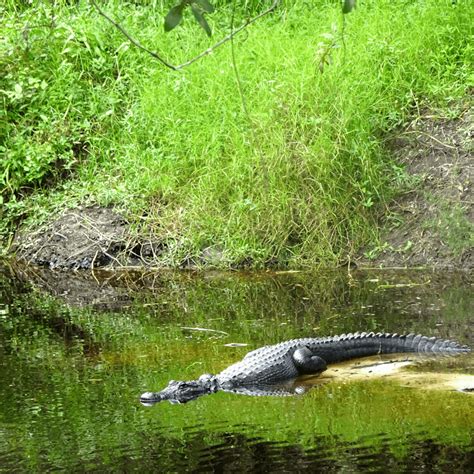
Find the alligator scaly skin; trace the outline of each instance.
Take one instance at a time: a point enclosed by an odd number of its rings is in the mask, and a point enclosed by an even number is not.
[[[248,353],[242,360],[230,366],[215,376],[219,385],[223,388],[229,388],[233,386],[257,384],[269,384],[293,378],[303,374],[316,373],[324,370],[326,364],[372,355],[394,353],[453,353],[470,352],[469,348],[452,341],[412,334],[404,335],[370,332],[372,333],[354,333],[322,338],[304,338],[291,340],[273,345],[265,346]],[[311,366],[296,366],[294,359],[295,351],[302,348],[307,348],[313,356],[321,358],[325,364],[313,371]]]

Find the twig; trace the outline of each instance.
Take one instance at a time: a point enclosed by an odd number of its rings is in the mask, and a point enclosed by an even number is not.
[[[165,60],[158,54],[148,49],[142,45],[136,40],[131,36],[128,33],[120,24],[115,21],[104,12],[98,5],[95,0],[90,0],[92,4],[96,9],[99,13],[102,16],[113,25],[134,45],[140,49],[146,52],[159,61],[165,66],[171,69],[176,70],[177,68]]]
[[[247,108],[246,101],[243,91],[242,85],[239,72],[237,67],[234,42],[232,36],[230,41],[231,45],[231,51],[232,63],[235,76],[241,100],[243,110],[249,122],[251,122],[250,116]],[[236,0],[233,0],[232,6],[231,21],[230,30],[231,28],[231,35],[233,34],[234,30],[235,9],[236,5]]]
[[[176,70],[178,70],[188,66],[205,56],[212,53],[216,49],[236,36],[240,32],[248,26],[264,16],[265,16],[275,10],[281,0],[274,0],[271,6],[266,10],[253,18],[249,19],[245,22],[238,28],[206,50],[201,53],[188,61],[178,66],[176,66]]]
[[[91,241],[92,243],[88,248],[87,246],[87,250],[95,246],[98,247],[103,254],[104,255],[110,259],[115,261],[120,267],[123,267],[123,264],[115,257],[107,252],[107,250],[101,246],[100,242],[93,239],[86,234],[84,234],[87,240]],[[86,226],[81,223],[80,222],[80,226],[87,230],[89,230]],[[99,233],[99,238],[104,238],[103,234]],[[81,251],[74,254],[74,256],[78,255],[82,250]],[[95,261],[96,257],[94,257]]]
[[[95,273],[95,269],[93,265],[92,263],[91,268],[91,274],[94,279],[99,287],[101,284],[97,277],[96,277]],[[98,251],[97,252],[95,257],[94,258],[94,262],[97,255]]]
[[[216,333],[224,335],[229,335],[227,332],[213,329],[197,327],[181,327],[181,329],[186,330],[204,332],[209,332]]]
[[[428,285],[431,281],[432,280],[427,280],[427,281],[420,283],[410,283],[402,284],[404,283],[394,284],[385,284],[379,285],[378,284],[377,289],[381,289],[402,288],[410,288],[420,286]]]
[[[435,137],[426,132],[418,130],[414,130],[412,131],[406,131],[400,134],[401,135],[418,134],[426,136],[436,142],[445,147],[452,149],[456,149],[458,147],[450,145],[441,141]]]
[[[210,54],[219,47],[231,40],[235,36],[248,26],[265,16],[272,12],[277,7],[281,0],[274,0],[272,4],[263,12],[256,16],[247,20],[244,24],[240,26],[235,30],[223,38],[214,45],[204,51],[188,61],[175,67],[178,69],[182,69],[187,66],[195,62],[199,59]]]
[[[84,216],[79,216],[78,214],[71,212],[72,216],[76,217],[80,226],[87,230],[93,229],[97,234],[99,239],[106,241],[108,241],[107,237],[95,226],[93,225],[91,220]],[[106,249],[102,248],[100,242],[92,239],[86,232],[84,236],[93,243],[87,249],[91,248],[95,245],[99,247],[103,254],[113,260],[121,267],[124,265],[115,257],[109,254]],[[83,222],[87,223],[89,226],[88,228]],[[82,219],[82,222],[79,221]],[[74,254],[77,255],[78,253]]]
[[[99,250],[96,250],[96,252],[93,259],[91,263],[91,269],[93,273],[95,263]]]
[[[54,236],[54,234],[51,234],[45,243],[41,245],[39,249],[32,255],[30,259],[28,259],[28,262],[30,265],[33,261],[44,248],[55,245],[50,243]],[[40,231],[36,232],[39,233],[39,232]]]
[[[91,3],[98,12],[102,16],[120,31],[133,45],[152,56],[165,66],[175,71],[180,70],[192,64],[205,56],[210,54],[225,43],[233,39],[237,34],[256,21],[272,12],[279,4],[280,0],[274,0],[271,6],[266,10],[254,17],[246,20],[240,27],[236,29],[209,48],[184,63],[177,65],[171,64],[157,53],[150,50],[144,46],[135,39],[118,23],[110,17],[100,8],[95,0],[90,0]]]

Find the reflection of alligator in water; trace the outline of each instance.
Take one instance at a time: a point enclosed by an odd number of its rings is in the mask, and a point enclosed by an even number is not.
[[[307,374],[318,374],[327,369],[327,364],[367,356],[381,354],[404,353],[456,354],[470,351],[469,347],[461,345],[453,341],[413,334],[403,335],[380,333],[376,334],[372,333],[358,333],[322,338],[308,338],[296,339],[260,348],[248,353],[242,360],[230,366],[216,375],[204,374],[196,380],[188,381],[171,381],[165,389],[159,392],[147,392],[141,395],[141,402],[147,404],[166,400],[177,403],[184,403],[202,395],[215,392],[219,390],[252,395],[266,395],[270,394],[281,395],[297,393],[299,388],[293,383],[296,377]]]

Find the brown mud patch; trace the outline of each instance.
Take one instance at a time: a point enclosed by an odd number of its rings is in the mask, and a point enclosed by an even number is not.
[[[82,269],[92,269],[107,266],[137,266],[149,265],[156,261],[157,255],[162,249],[162,245],[151,242],[138,242],[131,232],[128,221],[111,207],[89,206],[91,207],[79,207],[73,210],[67,210],[55,220],[32,232],[20,232],[16,237],[13,245],[13,249],[19,259],[28,263],[52,268],[77,270]]]
[[[381,223],[382,228],[380,241],[377,245],[364,248],[357,261],[359,266],[368,267],[427,267],[469,269],[474,268],[474,214],[473,210],[474,196],[473,182],[474,170],[473,152],[474,148],[474,111],[466,110],[458,119],[452,120],[428,114],[415,120],[403,131],[391,141],[390,146],[397,160],[413,178],[414,184],[410,190],[398,197],[384,214]]]
[[[20,233],[14,243],[14,248],[21,259],[34,264],[48,266],[52,268],[87,269],[107,265],[111,263],[123,246],[128,227],[127,222],[110,208],[91,207],[87,208],[79,208],[72,211],[67,211],[57,219],[30,233]]]
[[[365,247],[356,259],[357,265],[363,267],[430,267],[460,269],[474,269],[474,234],[473,213],[474,192],[473,185],[474,163],[473,158],[474,112],[467,110],[455,120],[428,114],[418,118],[388,143],[396,159],[414,179],[411,189],[397,198],[384,213],[380,225],[382,229],[379,243]],[[20,259],[33,264],[63,269],[92,269],[100,267],[142,266],[161,267],[172,261],[163,242],[148,239],[138,232],[132,235],[131,228],[127,220],[111,207],[91,206],[69,210],[39,229],[32,231],[19,231],[14,241],[13,250]],[[173,265],[179,267],[213,267],[226,266],[222,250],[206,248],[196,261],[185,261]]]

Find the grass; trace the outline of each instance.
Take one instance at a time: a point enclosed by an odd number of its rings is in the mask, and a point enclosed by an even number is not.
[[[243,108],[231,60],[229,44],[179,73],[167,70],[130,44],[86,3],[55,6],[55,27],[30,28],[25,35],[25,24],[47,24],[52,14],[47,5],[19,7],[12,1],[3,9],[1,22],[7,37],[1,48],[0,64],[6,72],[0,77],[4,122],[0,138],[6,158],[0,166],[3,206],[1,230],[6,239],[14,224],[21,220],[32,226],[67,207],[83,203],[113,204],[126,214],[137,233],[165,242],[169,248],[162,263],[175,265],[189,258],[199,258],[204,247],[222,248],[222,267],[247,262],[256,267],[274,262],[291,267],[337,263],[378,234],[374,218],[385,203],[403,184],[403,175],[384,149],[384,137],[419,110],[427,106],[445,108],[465,96],[473,80],[469,68],[473,50],[469,35],[474,6],[470,1],[427,0],[414,2],[381,0],[360,2],[358,10],[345,17],[344,43],[341,36],[342,24],[338,2],[320,1],[314,10],[299,0],[282,5],[275,15],[262,19],[235,41],[236,59],[248,113]],[[213,43],[190,21],[165,36],[161,27],[161,10],[150,13],[153,7],[110,2],[106,7],[132,35],[151,48],[158,48],[173,62],[182,62]],[[223,6],[213,24],[216,39],[226,33],[229,19]],[[331,61],[320,71],[321,49]]]

